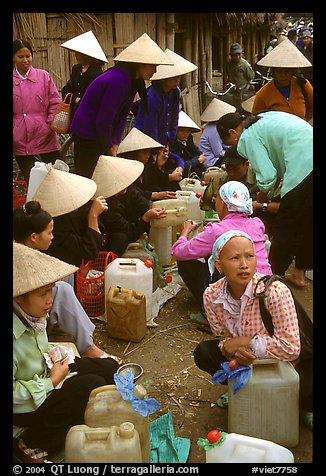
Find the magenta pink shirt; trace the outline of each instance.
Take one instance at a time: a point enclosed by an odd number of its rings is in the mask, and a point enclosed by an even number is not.
[[[26,79],[21,79],[14,67],[13,74],[13,150],[14,154],[19,156],[30,155],[45,153],[60,150],[60,145],[57,133],[51,130],[50,126],[61,97],[53,80],[47,71],[40,69],[36,69],[31,66],[29,73]]]
[[[203,231],[189,240],[185,237],[181,236],[173,245],[171,249],[171,254],[181,261],[197,259],[210,256],[212,251],[213,246],[217,238],[224,233],[231,230],[240,230],[246,233],[252,238],[257,259],[257,264],[256,271],[263,274],[271,275],[272,271],[268,260],[268,256],[265,244],[265,226],[261,219],[257,217],[248,217],[245,213],[232,212],[227,215],[219,222],[210,222],[205,226]]]

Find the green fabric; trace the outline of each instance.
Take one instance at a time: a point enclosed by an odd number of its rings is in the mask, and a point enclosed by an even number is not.
[[[187,438],[183,438],[175,437],[173,427],[171,410],[168,410],[168,412],[150,423],[151,460],[152,463],[186,463],[189,455],[190,447],[190,440]]]
[[[237,150],[239,154],[249,160],[256,175],[256,181],[259,188],[263,190],[268,190],[273,187],[278,176],[283,179],[283,184],[281,190],[281,197],[293,189],[306,178],[313,169],[313,128],[304,120],[292,114],[279,111],[271,111],[259,114],[260,119],[242,132],[237,146]]]

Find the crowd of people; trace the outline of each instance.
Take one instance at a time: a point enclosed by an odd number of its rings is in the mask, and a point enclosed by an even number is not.
[[[312,53],[309,33],[302,31],[302,46],[295,46],[290,36],[269,49],[258,64],[270,68],[273,79],[256,93],[251,110],[245,114],[242,105],[254,74],[252,66],[243,57],[241,43],[232,44],[226,69],[228,80],[238,85],[233,105],[215,98],[202,113],[200,126],[181,109],[179,80],[197,69],[196,65],[169,49],[163,50],[145,33],[118,54],[113,67],[102,71],[107,59],[93,32],[84,33],[60,45],[75,53],[77,62],[60,94],[50,73],[32,66],[34,48],[26,39],[15,39],[13,46],[13,141],[14,156],[30,190],[28,201],[13,210],[13,250],[14,426],[25,428],[14,440],[14,457],[17,462],[38,463],[51,459],[52,454],[64,448],[65,437],[71,426],[82,423],[89,394],[96,387],[111,383],[121,360],[97,347],[93,341],[94,325],[75,295],[74,275],[81,265],[97,257],[100,251],[110,251],[120,258],[129,244],[150,233],[151,222],[168,216],[165,207],[155,207],[156,200],[175,199],[183,177],[199,179],[212,167],[221,169],[220,183],[211,204],[220,221],[208,221],[201,232],[190,237],[199,225],[189,219],[184,222],[180,235],[173,243],[171,253],[176,260],[180,276],[197,301],[203,319],[210,327],[213,339],[199,344],[194,351],[196,365],[213,376],[223,360],[237,359],[240,365],[249,365],[257,358],[273,358],[295,363],[300,353],[298,321],[291,294],[285,285],[276,280],[268,296],[275,329],[275,336],[270,338],[261,318],[258,302],[252,308],[253,290],[261,276],[276,274],[300,289],[305,286],[305,271],[313,269],[312,248],[313,127],[310,123],[313,116]],[[73,94],[73,113],[70,132],[74,145],[74,173],[59,167],[60,151],[58,134],[50,128],[58,103],[69,93]],[[49,369],[43,355],[51,349],[48,338],[54,325],[74,337],[80,356],[70,363],[63,357]],[[312,388],[307,383],[307,375],[299,375],[305,387],[300,410],[312,429]],[[133,128],[124,136],[127,118],[132,113],[136,119]],[[201,133],[198,142],[194,141],[193,133]],[[266,235],[271,241],[270,251],[266,245]]]

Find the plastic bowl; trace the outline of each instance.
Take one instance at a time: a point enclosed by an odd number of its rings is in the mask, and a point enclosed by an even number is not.
[[[124,376],[126,372],[126,371],[130,371],[133,373],[134,377],[134,381],[138,380],[142,375],[143,374],[143,370],[142,366],[136,363],[128,363],[123,365],[117,370],[117,372],[118,374]]]

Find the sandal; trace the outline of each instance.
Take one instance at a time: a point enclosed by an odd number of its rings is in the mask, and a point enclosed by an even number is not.
[[[227,408],[228,406],[228,392],[226,392],[220,396],[217,401],[217,405],[221,408]]]

